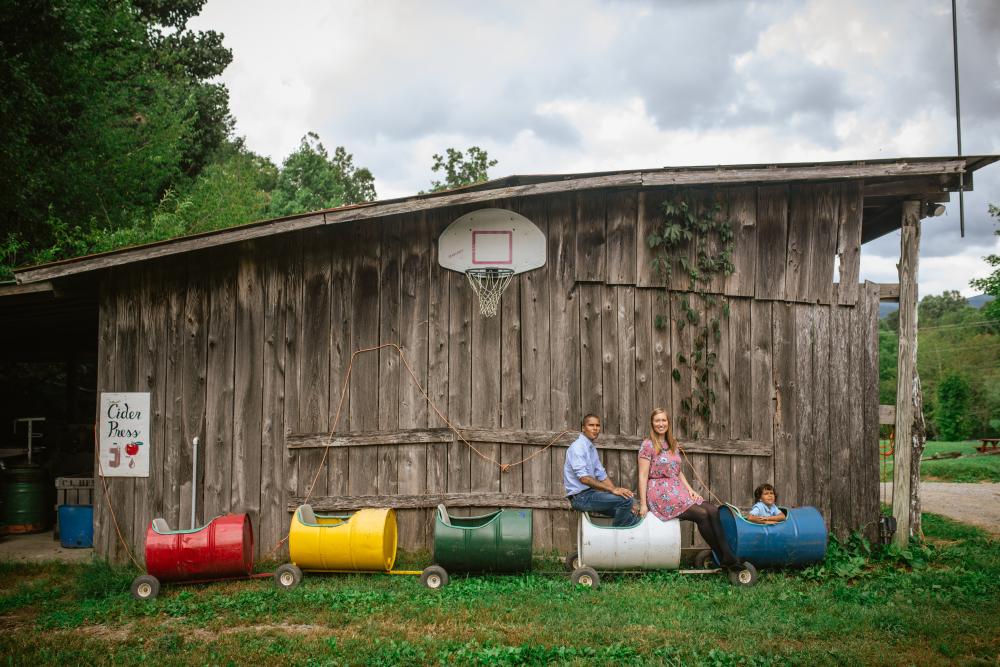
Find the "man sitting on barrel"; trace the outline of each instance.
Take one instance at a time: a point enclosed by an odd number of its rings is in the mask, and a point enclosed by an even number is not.
[[[600,460],[594,443],[601,433],[601,421],[597,415],[587,413],[582,422],[582,434],[568,447],[564,469],[564,485],[573,510],[584,512],[598,512],[613,516],[613,527],[626,527],[634,525],[640,521],[633,511],[633,492],[627,488],[616,487],[609,478]]]

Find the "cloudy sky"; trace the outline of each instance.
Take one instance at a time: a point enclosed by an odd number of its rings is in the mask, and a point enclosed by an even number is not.
[[[328,149],[341,144],[374,173],[380,199],[413,194],[430,186],[432,155],[449,147],[481,146],[499,161],[490,176],[719,164],[839,160],[947,155],[956,153],[950,0],[680,0],[653,2],[630,0],[519,1],[482,3],[437,1],[353,2],[210,0],[192,27],[222,31],[235,59],[224,74],[239,132],[253,149],[280,163],[307,130],[317,132]],[[1000,249],[986,203],[1000,204],[999,163],[975,174],[975,191],[966,197],[966,238],[959,238],[957,194],[943,217],[925,220],[920,272],[922,296],[953,288],[972,296],[967,280],[990,272],[980,257]],[[958,0],[963,146],[965,154],[1000,154],[1000,0]],[[897,282],[898,232],[863,247],[862,277],[879,282]]]

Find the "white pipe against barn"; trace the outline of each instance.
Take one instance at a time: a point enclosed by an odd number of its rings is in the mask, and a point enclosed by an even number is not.
[[[192,529],[196,528],[196,503],[197,481],[197,470],[198,450],[199,438],[194,436],[193,441],[193,469],[191,491],[192,498],[191,513],[191,521],[190,528]]]

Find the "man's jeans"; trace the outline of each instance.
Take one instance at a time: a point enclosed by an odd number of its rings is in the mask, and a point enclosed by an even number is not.
[[[613,515],[613,527],[628,527],[639,523],[640,519],[632,513],[633,500],[629,498],[625,498],[606,491],[601,491],[589,488],[574,495],[570,499],[572,508],[577,511],[584,512],[598,512]]]

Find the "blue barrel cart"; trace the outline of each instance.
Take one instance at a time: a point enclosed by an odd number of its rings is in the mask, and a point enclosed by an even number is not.
[[[771,524],[754,523],[747,519],[739,508],[731,505],[720,507],[720,520],[729,547],[740,560],[748,561],[757,567],[801,567],[820,562],[825,558],[828,533],[822,516],[816,508],[808,506],[792,508],[781,507],[787,518],[783,521]],[[719,560],[711,550],[707,549],[698,554],[695,565],[706,566]]]

